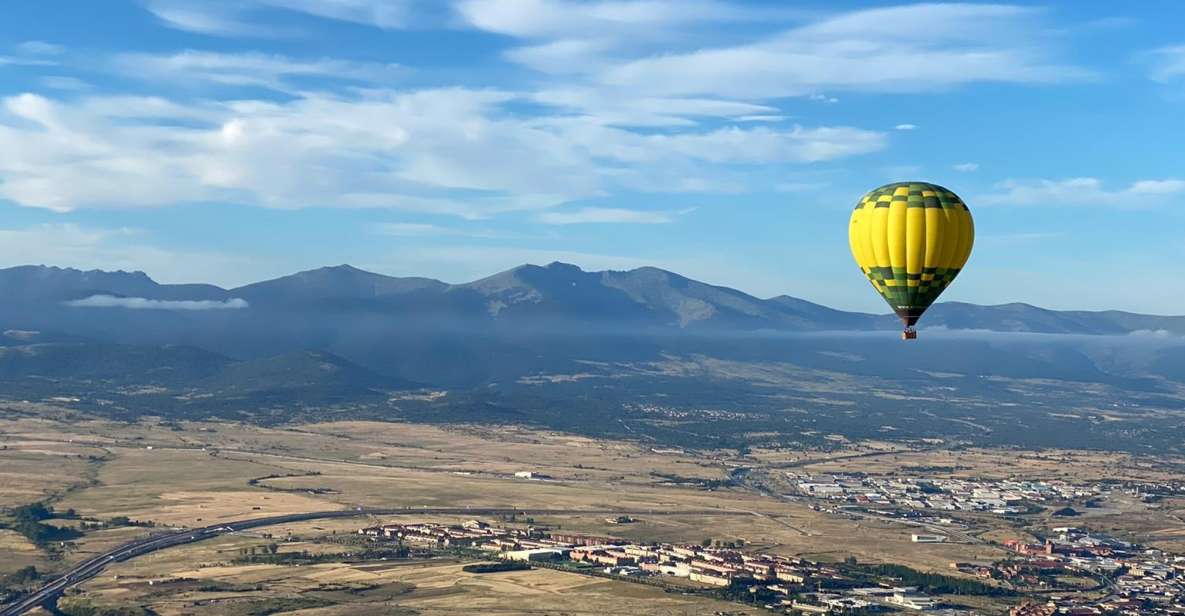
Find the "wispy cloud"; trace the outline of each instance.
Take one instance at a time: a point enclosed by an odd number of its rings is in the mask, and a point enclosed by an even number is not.
[[[131,78],[154,81],[172,81],[194,87],[212,84],[235,86],[256,86],[279,90],[294,90],[301,79],[316,78],[321,86],[325,80],[389,85],[406,71],[396,64],[367,63],[329,59],[299,60],[280,55],[255,53],[223,53],[189,50],[169,55],[138,54],[122,54],[115,58],[113,68]]]
[[[425,223],[404,223],[381,223],[373,226],[373,231],[380,235],[396,237],[455,237],[484,238],[491,239],[508,237],[508,234],[488,229],[468,229]]]
[[[649,133],[608,126],[594,118],[514,113],[511,105],[531,98],[510,92],[453,88],[408,91],[373,89],[350,95],[305,93],[280,101],[257,100],[177,102],[157,97],[97,96],[61,101],[29,93],[0,100],[0,196],[23,205],[66,211],[83,207],[140,207],[215,201],[280,208],[317,206],[386,207],[481,218],[497,212],[551,207],[575,198],[601,196],[618,189],[670,192],[710,192],[714,175],[736,173],[730,166],[830,161],[884,149],[888,141],[885,133],[844,126],[730,127]]]
[[[26,41],[13,46],[11,55],[0,53],[0,66],[54,66],[58,64],[57,56],[65,51],[64,47],[40,41]]]
[[[90,84],[83,80],[75,77],[51,75],[42,77],[38,80],[42,85],[48,88],[67,91],[80,91],[90,89]]]
[[[1185,78],[1185,44],[1181,45],[1165,47],[1154,50],[1149,54],[1152,64],[1150,76],[1153,80],[1166,83],[1172,81]]]
[[[811,128],[796,126],[786,130],[763,127],[744,129],[732,127],[703,133],[670,135],[654,135],[641,138],[641,142],[652,145],[652,152],[668,151],[707,161],[763,163],[784,162],[814,162],[837,159],[882,150],[887,144],[887,137],[882,132],[846,127],[823,127]]]
[[[839,89],[876,92],[924,92],[977,82],[1053,83],[1086,79],[1094,76],[1087,69],[1059,62],[1039,29],[1041,13],[1035,9],[1003,5],[957,4],[917,4],[844,13],[791,29],[756,43],[722,47],[700,47],[690,51],[646,56],[619,63],[596,76],[602,83],[654,95],[727,95],[750,99],[801,96]],[[885,36],[886,32],[911,32],[910,36]]]
[[[893,128],[898,131],[912,131],[918,128],[915,124],[903,123],[902,124],[898,124]]]
[[[165,25],[175,29],[201,34],[226,37],[239,36],[250,36],[271,38],[285,32],[281,29],[254,24],[245,13],[241,4],[222,0],[211,0],[201,3],[194,3],[183,0],[145,0],[144,7]]]
[[[238,297],[220,301],[216,300],[159,300],[140,297],[122,297],[100,294],[81,299],[68,301],[64,303],[70,307],[91,308],[121,308],[137,310],[203,311],[213,310],[244,309],[249,307],[248,302]]]
[[[1065,231],[1046,231],[1044,232],[1028,232],[993,234],[986,234],[977,238],[977,242],[981,241],[988,244],[999,244],[1006,245],[1046,241],[1064,237],[1068,235]]]
[[[805,192],[819,190],[828,186],[823,182],[783,182],[775,185],[774,188],[778,192],[793,193]]]
[[[976,172],[979,168],[979,163],[968,162],[966,163],[961,163],[953,165],[953,169],[959,172],[965,173]]]
[[[36,56],[54,56],[62,54],[67,50],[64,46],[43,41],[26,41],[16,45],[16,49],[21,55]]]
[[[647,211],[613,208],[586,207],[573,211],[552,211],[541,213],[537,219],[544,224],[559,225],[588,224],[663,224],[673,222],[675,213],[667,212]]]
[[[255,4],[283,10],[299,12],[319,17],[368,25],[384,29],[398,29],[407,27],[416,22],[418,17],[428,12],[428,7],[432,3],[424,3],[413,0],[254,0]]]
[[[711,0],[463,0],[456,5],[457,13],[472,27],[496,33],[526,38],[584,36],[595,33],[601,36],[659,36],[663,31],[695,24],[749,21],[776,16],[802,15],[801,11],[757,9],[739,4]]]
[[[172,28],[211,36],[272,38],[298,35],[299,31],[260,25],[269,11],[299,13],[324,18],[368,25],[386,29],[407,27],[422,10],[416,11],[417,4],[408,0],[205,0],[198,2],[183,0],[144,0],[144,6],[164,24]]]
[[[631,97],[588,87],[547,89],[529,95],[533,101],[564,111],[579,113],[583,119],[602,124],[621,126],[694,126],[700,118],[729,118],[738,121],[752,121],[782,119],[778,107],[741,101],[707,98]]]
[[[375,226],[374,229],[378,234],[400,237],[424,237],[446,235],[452,235],[453,229],[438,226],[438,225],[419,223],[384,223]]]
[[[1099,205],[1138,208],[1162,203],[1165,197],[1185,193],[1185,179],[1161,179],[1136,181],[1121,189],[1106,189],[1102,180],[1092,177],[1080,177],[1060,180],[1039,179],[1035,180],[1009,180],[999,183],[996,192],[978,197],[975,201],[998,205]]]

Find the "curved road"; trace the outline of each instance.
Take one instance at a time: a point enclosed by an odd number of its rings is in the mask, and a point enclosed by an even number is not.
[[[95,577],[110,563],[124,561],[166,548],[195,542],[225,534],[266,526],[319,519],[352,517],[370,515],[443,515],[447,514],[480,515],[502,515],[530,513],[536,515],[591,514],[642,515],[752,515],[752,513],[732,510],[672,510],[652,511],[607,509],[599,510],[554,509],[482,508],[409,508],[396,509],[363,509],[311,512],[234,521],[190,530],[154,535],[127,543],[78,564],[64,574],[31,593],[6,606],[0,607],[0,616],[17,616],[56,600],[65,590]]]

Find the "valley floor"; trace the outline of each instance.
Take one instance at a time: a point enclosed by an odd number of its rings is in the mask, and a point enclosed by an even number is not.
[[[872,442],[850,444],[834,452],[786,451],[681,450],[518,428],[345,421],[270,428],[225,422],[170,422],[151,418],[135,423],[112,422],[49,406],[14,404],[0,421],[0,506],[11,508],[44,500],[59,514],[44,524],[79,528],[81,537],[36,546],[14,528],[0,530],[0,577],[31,566],[44,576],[156,529],[200,527],[243,518],[360,507],[410,509],[399,521],[415,520],[417,508],[506,508],[525,512],[512,520],[486,518],[490,523],[544,526],[568,532],[615,536],[637,542],[700,543],[703,539],[744,545],[746,549],[837,562],[853,557],[861,563],[898,563],[920,570],[959,576],[951,562],[993,562],[1008,555],[1001,542],[1064,523],[1046,511],[1015,518],[968,511],[946,543],[914,543],[919,526],[906,520],[838,512],[796,492],[794,475],[859,473],[903,476],[1168,481],[1180,477],[1176,460],[1151,461],[1126,455],[1068,451],[1024,452],[986,449],[962,450]],[[302,614],[376,613],[453,614],[480,606],[482,613],[563,614],[620,613],[668,614],[757,613],[754,608],[700,596],[666,593],[654,588],[542,569],[493,575],[463,574],[460,561],[437,557],[410,561],[243,565],[242,553],[278,542],[284,551],[340,549],[334,539],[389,520],[354,518],[281,525],[169,549],[113,566],[65,597],[62,604],[145,605],[160,614],[271,613],[300,610]],[[1145,500],[1116,493],[1101,507],[1085,510],[1073,523],[1185,553],[1185,507],[1180,499]],[[1017,601],[988,600],[979,608],[998,613]],[[424,516],[422,521],[457,522],[482,515]],[[630,511],[634,523],[613,524],[609,510]]]

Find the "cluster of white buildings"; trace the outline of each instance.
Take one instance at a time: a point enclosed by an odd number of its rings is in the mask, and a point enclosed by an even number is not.
[[[864,608],[933,610],[938,607],[937,600],[920,592],[915,587],[895,587],[890,582],[881,586],[822,592],[817,589],[852,585],[835,566],[792,557],[694,545],[664,544],[640,544],[610,537],[538,531],[534,529],[510,529],[494,527],[479,521],[470,521],[459,525],[431,524],[389,525],[360,529],[361,534],[427,548],[463,548],[490,552],[496,558],[529,562],[559,562],[587,563],[608,574],[626,577],[659,576],[679,577],[710,587],[744,586],[755,593],[764,588],[766,597],[774,597],[767,607],[811,613],[842,612]]]
[[[868,476],[852,474],[805,475],[807,474],[786,473],[799,495],[818,499],[847,502],[875,506],[891,506],[916,510],[927,509],[942,511],[987,511],[1003,514],[1023,512],[1022,503],[1064,502],[1102,497],[1118,492],[1136,496],[1161,496],[1185,494],[1185,482],[1167,483],[1117,483],[1113,482],[1077,483],[1058,481],[1005,479],[1001,480],[950,478],[920,478],[893,476]]]
[[[768,418],[768,414],[758,413],[743,413],[727,409],[713,408],[694,408],[676,407],[647,403],[627,403],[623,405],[623,409],[635,413],[656,416],[672,419],[686,419],[691,418],[721,420],[734,420],[760,418]]]
[[[940,604],[932,597],[921,593],[914,587],[878,587],[853,588],[842,592],[825,592],[807,593],[790,604],[791,609],[806,613],[842,613],[857,610],[872,610],[888,608],[918,611],[927,611],[936,610]],[[944,610],[945,613],[962,613],[955,610]]]
[[[1106,491],[1103,485],[1083,485],[1057,481],[980,480],[938,478],[924,480],[909,477],[864,476],[843,474],[816,475],[788,474],[798,494],[812,498],[874,506],[888,506],[919,510],[927,509],[941,511],[989,511],[1003,514],[1023,512],[1023,502],[1065,501],[1100,496]]]
[[[492,557],[506,560],[583,563],[605,573],[625,577],[666,576],[683,578],[710,587],[741,587],[755,593],[764,590],[768,608],[803,613],[843,613],[855,610],[923,611],[933,615],[966,613],[941,608],[936,598],[911,587],[894,586],[893,580],[878,580],[879,586],[858,587],[835,566],[792,557],[694,545],[634,543],[613,537],[494,527],[476,520],[457,525],[427,523],[370,527],[358,532],[378,539],[395,540],[423,548],[462,548],[490,552]],[[1050,594],[1048,603],[1028,603],[1013,610],[1021,616],[1119,614],[1130,616],[1143,614],[1185,616],[1185,559],[1070,527],[1055,528],[1042,543],[1008,541],[1003,545],[1015,555],[994,565],[953,564],[963,571],[1055,593],[1058,589],[1044,582],[1068,574],[1089,575],[1107,583],[1109,594],[1104,598],[1067,589],[1064,595]]]

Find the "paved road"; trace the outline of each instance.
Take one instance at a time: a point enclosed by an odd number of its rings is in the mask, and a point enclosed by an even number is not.
[[[476,515],[491,516],[517,514],[548,515],[583,514],[604,515],[753,515],[747,511],[715,509],[687,510],[627,510],[613,509],[591,510],[565,509],[473,508],[408,508],[395,509],[361,509],[312,512],[226,522],[196,529],[154,535],[127,543],[80,563],[64,574],[34,592],[0,609],[0,616],[17,616],[55,600],[67,589],[93,578],[111,563],[124,561],[166,548],[195,542],[221,535],[260,527],[319,519],[352,517],[370,515],[384,516],[397,515]]]
[[[68,588],[92,578],[102,571],[108,564],[126,560],[165,548],[198,541],[226,533],[270,525],[317,519],[363,515],[364,512],[344,510],[324,512],[314,512],[237,521],[185,531],[154,535],[124,544],[114,549],[82,562],[66,573],[47,584],[37,591],[1,609],[0,616],[14,616],[23,614],[58,597]]]

